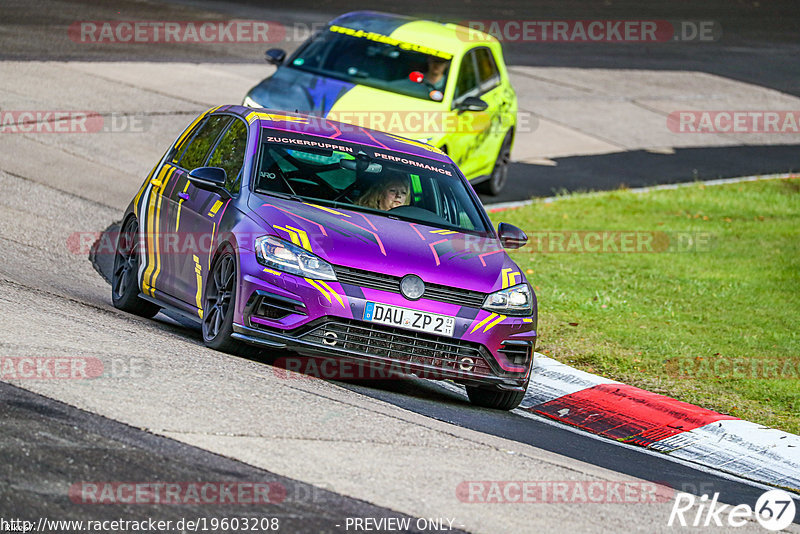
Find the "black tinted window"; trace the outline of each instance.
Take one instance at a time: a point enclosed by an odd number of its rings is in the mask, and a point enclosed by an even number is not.
[[[491,51],[487,48],[481,48],[475,51],[478,68],[478,75],[482,91],[487,91],[499,85],[500,77],[498,70]]]
[[[287,137],[264,130],[266,134],[260,152],[254,189],[257,193],[291,195],[294,199],[329,205],[335,208],[361,210],[384,216],[390,215],[401,219],[459,231],[487,232],[479,207],[469,193],[466,183],[461,180],[456,169],[451,164],[402,153],[397,153],[368,146],[340,143],[333,149],[310,148],[316,145],[335,144],[312,137]]]
[[[237,194],[239,192],[241,180],[240,172],[244,162],[244,158],[247,141],[247,128],[244,122],[240,120],[234,120],[230,127],[222,137],[214,150],[208,163],[209,166],[224,168],[227,174],[226,189],[233,194]]]
[[[455,95],[456,99],[465,95],[474,90],[478,85],[477,73],[476,75],[473,59],[473,53],[471,52],[462,59],[461,67],[459,71]]]
[[[203,165],[210,150],[213,146],[218,136],[232,119],[227,116],[212,116],[206,120],[197,132],[182,156],[179,165],[184,168],[190,171]]]
[[[292,61],[288,67],[336,78],[393,92],[430,100],[442,100],[441,94],[430,95],[432,90],[444,91],[452,54],[427,47],[424,43],[406,43],[381,34],[360,32],[334,25],[311,40]],[[432,62],[444,66],[442,79],[428,71]],[[429,78],[437,78],[429,83]]]

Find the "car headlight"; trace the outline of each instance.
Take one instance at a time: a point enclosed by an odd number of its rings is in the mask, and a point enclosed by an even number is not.
[[[255,250],[258,261],[263,265],[281,271],[308,278],[332,281],[337,279],[332,266],[327,262],[316,255],[296,245],[273,236],[263,236],[255,239]]]
[[[527,316],[533,314],[533,299],[531,290],[527,283],[523,283],[512,287],[497,291],[488,295],[482,307],[486,310],[510,316]]]
[[[255,108],[260,108],[264,107],[262,106],[254,100],[248,96],[245,96],[244,100],[243,101],[243,105],[248,107]]]

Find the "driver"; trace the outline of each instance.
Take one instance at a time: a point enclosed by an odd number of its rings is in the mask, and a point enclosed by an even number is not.
[[[380,210],[387,211],[397,207],[409,205],[410,201],[409,188],[408,180],[405,177],[395,176],[374,183],[355,203],[357,205]]]

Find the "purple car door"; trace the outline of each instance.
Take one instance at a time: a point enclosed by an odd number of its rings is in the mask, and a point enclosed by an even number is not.
[[[218,232],[220,222],[232,199],[238,195],[241,184],[241,175],[247,138],[247,127],[243,120],[227,116],[212,116],[200,130],[185,153],[189,156],[184,167],[184,175],[172,193],[171,201],[176,207],[174,233],[178,239],[178,247],[174,254],[174,269],[171,284],[171,294],[190,306],[202,309],[203,295],[202,281],[206,276],[211,266],[212,247]],[[189,170],[202,166],[219,167],[226,171],[227,179],[222,191],[210,191],[196,186],[188,179]]]

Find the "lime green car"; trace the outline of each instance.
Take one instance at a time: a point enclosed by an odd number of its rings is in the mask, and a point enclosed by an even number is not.
[[[278,67],[274,74],[251,89],[243,101],[246,106],[289,111],[333,119],[359,127],[377,129],[406,138],[413,144],[427,143],[430,149],[444,151],[456,162],[464,174],[481,192],[497,195],[505,185],[508,164],[516,127],[517,99],[508,77],[500,43],[490,35],[453,24],[445,24],[390,14],[363,11],[345,14],[333,20],[321,31],[309,39],[288,59],[282,49],[267,50],[267,60]]]

